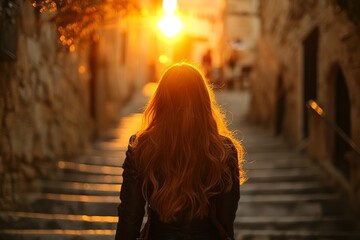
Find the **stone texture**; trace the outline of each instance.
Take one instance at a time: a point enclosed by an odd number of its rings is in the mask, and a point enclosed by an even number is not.
[[[36,172],[34,168],[33,167],[33,166],[23,163],[20,164],[20,169],[21,171],[24,175],[25,179],[30,180],[32,180],[36,178]]]
[[[40,63],[42,55],[42,49],[37,39],[31,38],[27,38],[27,42],[26,40],[28,55],[29,59],[32,65],[36,67],[40,65]]]
[[[32,36],[36,32],[35,19],[35,11],[30,2],[25,2],[27,3],[19,4],[20,8],[21,24],[20,23],[21,29],[21,31],[25,33],[28,36]]]
[[[19,34],[17,61],[12,63],[0,62],[1,79],[0,88],[0,172],[6,174],[1,174],[0,183],[0,197],[5,202],[11,202],[22,198],[20,190],[29,188],[39,177],[38,171],[42,176],[54,174],[50,169],[56,166],[54,159],[65,154],[73,154],[79,151],[89,139],[92,128],[82,125],[90,124],[91,120],[85,112],[86,108],[81,98],[89,90],[80,82],[84,79],[79,79],[76,71],[81,58],[75,53],[58,52],[59,45],[55,26],[44,18],[44,23],[40,25],[35,25],[36,20],[35,11],[28,1],[19,2],[21,19]],[[59,61],[59,55],[63,55],[64,62]]]
[[[73,155],[81,151],[89,145],[89,141],[94,135],[94,129],[100,132],[107,129],[119,115],[121,103],[131,93],[129,90],[132,83],[129,79],[125,79],[127,72],[125,64],[120,62],[118,55],[114,61],[114,48],[117,55],[121,49],[121,42],[117,41],[122,34],[116,30],[111,30],[101,42],[107,46],[95,53],[96,57],[102,57],[108,62],[107,66],[97,66],[99,72],[89,68],[89,49],[87,44],[83,44],[74,52],[70,53],[61,48],[56,27],[50,19],[53,15],[36,13],[29,1],[18,1],[20,8],[20,17],[18,47],[18,54],[16,62],[0,62],[1,79],[0,84],[0,171],[7,174],[0,176],[0,199],[6,202],[22,199],[21,193],[16,189],[27,189],[42,176],[53,175],[57,159],[67,155]],[[97,82],[96,89],[90,90],[89,78]],[[139,59],[128,59],[132,66],[137,66]],[[95,108],[92,104],[96,106],[95,116],[90,116],[90,111]],[[99,55],[103,50],[107,50],[105,56]],[[85,72],[79,70],[80,65]],[[110,112],[108,105],[113,107]],[[102,120],[105,124],[98,124]]]
[[[304,110],[305,105],[304,98],[304,57],[305,41],[314,29],[318,29],[318,50],[313,57],[317,59],[316,82],[317,80],[316,99],[325,111],[329,121],[335,121],[335,97],[337,69],[340,69],[344,76],[348,91],[350,103],[351,138],[360,146],[360,123],[356,117],[360,115],[360,86],[359,82],[360,76],[360,71],[358,66],[360,62],[360,37],[353,23],[349,21],[345,13],[334,9],[334,5],[325,0],[313,1],[302,1],[280,0],[275,4],[269,0],[261,0],[259,10],[262,23],[261,36],[258,43],[258,57],[255,66],[255,73],[250,87],[253,95],[250,110],[250,115],[253,120],[271,129],[277,127],[275,122],[277,106],[275,100],[279,98],[280,91],[275,83],[282,77],[285,92],[284,109],[282,113],[282,135],[292,146],[304,146],[304,142],[310,145],[308,149],[314,159],[321,161],[333,168],[332,163],[335,133],[322,121],[308,119],[307,114]],[[305,119],[307,119],[310,126],[310,139],[306,138],[304,131]],[[359,191],[353,186],[353,191]]]

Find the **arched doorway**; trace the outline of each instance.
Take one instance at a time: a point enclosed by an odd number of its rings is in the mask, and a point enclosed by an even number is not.
[[[334,91],[334,122],[345,134],[351,138],[351,115],[350,102],[348,89],[345,78],[342,71],[337,65],[335,74]],[[349,177],[349,164],[345,157],[346,152],[350,151],[350,148],[346,141],[338,134],[334,135],[333,161],[334,165],[345,175],[343,176]]]
[[[308,118],[307,111],[306,102],[312,99],[316,99],[317,91],[317,67],[318,57],[317,59],[318,51],[319,30],[316,27],[308,36],[303,43],[303,84],[303,137],[308,139],[309,133]]]
[[[284,81],[282,76],[280,75],[278,78],[277,86],[277,90],[276,109],[276,114],[275,133],[276,135],[280,135],[283,130],[283,124],[286,100],[286,93],[284,87]]]
[[[97,114],[96,103],[96,90],[97,86],[96,82],[98,62],[98,42],[94,40],[91,44],[89,56],[89,69],[90,73],[89,86],[89,110],[91,118],[95,121],[96,121]]]

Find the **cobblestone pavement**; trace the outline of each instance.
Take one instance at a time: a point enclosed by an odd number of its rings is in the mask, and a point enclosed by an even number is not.
[[[246,115],[249,97],[246,91],[216,91],[216,97],[223,107],[231,128],[242,141],[246,149],[246,159],[245,168],[248,172],[249,179],[241,188],[241,197],[235,222],[236,240],[299,239],[336,239],[340,240],[353,239],[360,239],[360,222],[345,210],[345,205],[341,198],[331,187],[327,186],[324,177],[312,164],[305,154],[290,148],[279,138],[274,136],[262,129],[249,125],[246,120]],[[129,138],[136,130],[141,122],[141,113],[148,98],[142,93],[138,93],[124,109],[118,125],[107,132],[82,155],[72,159],[61,159],[58,163],[61,174],[54,179],[45,180],[42,184],[43,193],[39,194],[29,193],[30,204],[19,210],[0,212],[0,240],[20,240],[69,239],[73,240],[88,239],[106,240],[114,238],[119,191],[121,187],[122,177],[122,164]],[[148,86],[146,92],[151,92],[152,87]]]

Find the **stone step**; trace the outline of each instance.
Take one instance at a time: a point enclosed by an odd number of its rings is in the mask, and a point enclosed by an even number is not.
[[[251,144],[253,145],[248,145],[244,144],[245,150],[246,152],[251,153],[272,153],[270,154],[279,153],[288,153],[293,150],[287,146],[283,144],[275,144],[269,143],[267,144],[259,145]]]
[[[313,182],[295,182],[291,183],[285,182],[277,182],[276,184],[268,183],[251,183],[247,183],[241,186],[241,195],[260,194],[275,194],[318,193],[328,193],[332,192],[330,188],[325,186],[323,183],[319,182],[311,181]],[[118,196],[121,188],[121,184],[109,183],[100,183],[78,182],[54,181],[47,181],[42,184],[42,188],[44,193],[63,193],[70,194],[93,195],[99,195]]]
[[[62,193],[69,194],[92,195],[101,195],[114,196],[118,196],[121,188],[121,184],[101,183],[76,182],[54,181],[48,181],[42,184],[42,189],[44,193]]]
[[[246,195],[249,194],[257,195],[258,194],[308,194],[312,193],[316,194],[325,193],[331,193],[332,189],[326,186],[321,182],[317,181],[303,182],[277,182],[276,184],[270,183],[253,182],[249,182],[241,186],[241,193]]]
[[[123,151],[127,149],[128,143],[129,142],[125,143],[125,144],[117,139],[116,140],[106,141],[99,141],[95,142],[92,144],[92,148],[95,150],[110,151],[110,152],[115,151]],[[129,135],[128,141],[129,140],[131,135]]]
[[[329,207],[332,203],[335,207],[336,201],[340,198],[335,194],[259,194],[257,195],[242,195],[239,204],[238,214],[246,216],[255,216],[259,214],[267,216],[271,216],[271,214],[277,214],[277,216],[284,216],[289,214],[310,215],[318,216],[324,213],[323,205],[327,204]],[[42,195],[35,195],[29,196],[30,205],[28,210],[41,213],[72,214],[95,215],[108,216],[116,215],[119,198],[118,196],[106,196],[86,195],[64,194],[49,193]]]
[[[237,134],[235,135],[237,138],[238,139],[244,143],[257,144],[257,143],[268,142],[272,141],[278,143],[284,144],[284,140],[279,137],[277,137],[273,135],[258,129],[259,130],[252,131],[245,128],[244,127],[241,131],[237,131]]]
[[[291,161],[287,160],[289,159],[285,159],[277,158],[276,160],[266,161],[249,159],[248,157],[243,163],[244,170],[245,169],[259,169],[286,168],[305,168],[312,167],[307,159],[302,159],[300,160],[294,159]]]
[[[90,156],[101,157],[115,157],[122,156],[125,151],[126,153],[127,147],[127,146],[121,149],[113,150],[112,151],[106,150],[96,149],[92,147],[91,147],[84,149],[84,155]]]
[[[114,240],[115,230],[95,230],[91,229],[87,230],[79,230],[57,229],[26,229],[22,230],[18,229],[10,229],[6,230],[0,230],[0,240],[50,240],[48,239],[55,240]]]
[[[5,229],[80,229],[115,229],[118,218],[117,216],[94,216],[84,215],[62,214],[37,213],[31,212],[19,212],[10,211],[6,212],[0,212],[0,229],[4,230]]]
[[[292,168],[282,168],[280,169],[276,168],[272,168],[258,169],[256,168],[248,169],[248,174],[249,178],[254,179],[270,179],[274,180],[285,179],[289,179],[289,180],[294,178],[299,179],[304,179],[315,178],[319,175],[313,168],[296,167]],[[64,173],[80,173],[85,174],[103,175],[109,176],[110,175],[114,176],[118,176],[122,174],[123,170],[121,167],[109,166],[91,164],[79,163],[67,161],[58,161],[58,167],[64,171]],[[89,175],[89,179],[91,176]]]
[[[63,181],[72,182],[99,183],[118,184],[122,183],[123,179],[121,175],[110,175],[98,174],[94,174],[79,172],[66,172],[68,173],[63,173],[59,179],[63,179]]]
[[[90,164],[80,163],[68,161],[58,161],[58,166],[64,173],[69,172],[76,172],[93,174],[104,175],[113,175],[118,176],[116,175],[121,175],[123,171],[123,168],[119,166],[110,166],[102,165]]]
[[[29,202],[26,211],[40,213],[68,214],[77,215],[88,215],[111,216],[115,216],[117,213],[117,207],[120,201],[119,197],[113,196],[97,196],[81,195],[69,194],[49,193],[42,196],[29,196]]]
[[[310,167],[312,166],[310,160],[301,156],[296,158],[292,157],[292,159],[290,160],[286,158],[280,158],[282,157],[272,159],[271,161],[267,161],[262,159],[257,159],[251,158],[246,156],[244,163],[244,169],[254,169],[277,168],[293,168]],[[80,164],[97,165],[101,165],[113,167],[121,167],[125,158],[125,151],[121,156],[115,157],[110,157],[88,156],[83,156],[75,158],[68,160],[62,160],[58,162],[71,162]]]
[[[289,169],[283,168],[285,169],[250,169],[246,170],[248,178],[248,182],[262,182],[266,183],[266,182],[270,183],[282,181],[281,182],[287,181],[287,182],[310,181],[316,181],[320,180],[320,176],[316,170],[311,168],[287,168]]]
[[[290,150],[291,150],[291,148],[280,142],[272,141],[261,141],[258,143],[249,143],[244,140],[243,145],[244,148],[246,152],[251,152],[249,153],[262,151],[271,152],[286,152]]]
[[[290,230],[310,230],[314,231],[318,230],[331,231],[349,231],[353,232],[360,231],[360,220],[349,217],[329,216],[281,216],[277,217],[257,216],[237,216],[234,225],[235,229],[248,230]]]
[[[30,213],[28,212],[2,212],[0,215],[0,230],[11,229],[70,229],[74,230],[89,229],[106,229],[111,230],[116,228],[117,216],[93,216],[81,215],[59,214]],[[308,216],[291,216],[269,217],[263,216],[259,217],[255,216],[237,216],[235,220],[235,229],[248,230],[258,229],[259,230],[269,229],[278,230],[305,230],[303,229],[321,230],[353,231],[359,229],[360,221],[347,217],[330,216],[326,217]],[[143,221],[146,222],[146,216]]]
[[[278,152],[258,152],[260,151],[255,152],[251,152],[246,150],[245,153],[246,153],[245,158],[251,161],[257,160],[258,161],[264,161],[268,162],[268,161],[272,162],[273,160],[280,159],[285,159],[290,162],[294,161],[298,161],[300,159],[309,159],[306,156],[298,152],[294,151],[290,149],[290,150]]]
[[[81,156],[68,160],[67,160],[64,159],[60,161],[79,163],[80,164],[101,165],[117,167],[123,166],[122,165],[125,158],[125,150],[121,155],[114,157],[93,156],[89,155]]]
[[[99,170],[103,167],[107,167],[108,169],[113,168],[113,172],[117,172],[117,168],[121,167],[126,157],[118,158],[100,158],[92,157],[94,158],[89,158],[85,160],[85,158],[78,158],[71,160],[62,160],[58,162],[58,167],[64,170],[71,170],[84,171],[97,172],[94,170],[86,170],[90,168],[95,169],[99,168]],[[268,162],[256,160],[249,160],[247,159],[244,163],[244,168],[247,170],[281,169],[296,168],[302,168],[306,170],[305,168],[309,168],[313,169],[307,159],[303,159],[302,161],[295,161],[297,160],[290,161],[286,159],[278,159],[274,161]]]
[[[309,159],[302,157],[293,158],[291,160],[284,158],[276,158],[270,161],[265,161],[261,159],[246,158],[244,162],[244,169],[259,169],[282,168],[301,168],[312,167],[311,163]],[[77,164],[83,164],[99,166],[121,167],[125,158],[125,151],[121,156],[117,157],[107,157],[89,156],[85,156],[74,158],[70,160],[60,160],[58,163],[59,166],[66,167],[66,163]]]
[[[290,170],[268,171],[269,172],[263,171],[255,172],[248,170],[248,181],[244,184],[253,183],[263,183],[270,182],[268,183],[286,182],[308,182],[319,181],[320,177],[314,173],[298,170],[300,169]],[[96,174],[80,172],[68,171],[61,175],[61,179],[64,179],[69,182],[77,182],[100,183],[107,183],[111,184],[122,183],[122,177],[120,174],[116,175],[110,175],[95,173]]]
[[[245,240],[259,240],[257,239],[266,240],[274,240],[272,239],[281,240],[289,239],[294,240],[305,240],[303,239],[310,240],[356,240],[360,239],[360,232],[349,232],[343,231],[343,232],[327,230],[323,231],[299,230],[283,230],[285,231],[277,230],[240,230],[234,239],[239,240],[247,239]]]

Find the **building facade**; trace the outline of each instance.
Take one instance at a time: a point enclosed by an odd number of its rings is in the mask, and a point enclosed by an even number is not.
[[[259,10],[261,21],[261,31],[257,46],[257,56],[254,75],[251,82],[252,97],[249,115],[251,120],[269,128],[275,134],[282,135],[290,145],[307,150],[315,161],[331,176],[331,180],[337,183],[350,199],[359,202],[360,196],[360,156],[358,150],[360,143],[360,87],[359,83],[360,75],[360,39],[359,30],[354,23],[350,21],[346,11],[341,11],[335,1],[316,0],[297,1],[283,0],[279,1],[261,0]],[[306,107],[310,100],[314,100],[313,107],[317,107],[318,113]]]
[[[47,178],[56,174],[58,159],[76,155],[84,151],[95,137],[101,137],[102,133],[114,125],[119,118],[123,104],[130,98],[134,89],[140,88],[147,80],[149,72],[149,60],[143,56],[145,45],[135,44],[147,34],[138,22],[145,21],[139,11],[130,14],[123,18],[100,24],[98,28],[98,38],[91,42],[85,42],[76,47],[75,51],[70,52],[61,48],[56,25],[50,20],[54,15],[47,13],[41,13],[31,5],[30,1],[1,0],[0,17],[0,45],[1,49],[0,72],[0,205],[4,206],[23,201],[24,193],[37,186],[36,182],[43,177]],[[12,13],[11,18],[7,15],[6,8]]]

